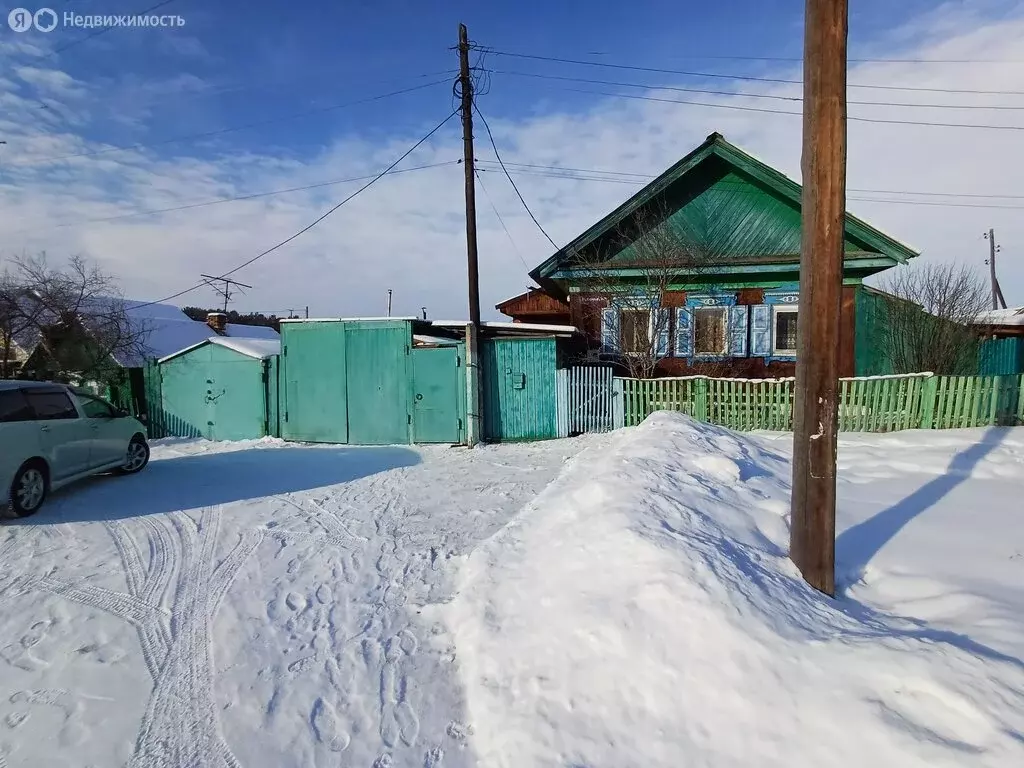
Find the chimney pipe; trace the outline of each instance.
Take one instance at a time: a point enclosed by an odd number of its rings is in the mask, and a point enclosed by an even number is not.
[[[206,324],[219,335],[226,335],[227,315],[228,314],[220,312],[212,312],[207,314]]]

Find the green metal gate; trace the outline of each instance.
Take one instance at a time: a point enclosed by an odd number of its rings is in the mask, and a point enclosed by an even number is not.
[[[365,445],[410,443],[411,412],[409,401],[409,374],[410,330],[408,324],[391,322],[384,324],[345,324],[345,354],[347,370],[348,410],[348,443]]]
[[[414,443],[455,443],[461,441],[463,425],[461,404],[464,400],[464,377],[462,373],[460,347],[415,348],[412,353],[413,367],[413,419]]]
[[[557,434],[556,351],[555,338],[509,338],[485,340],[482,346],[483,391],[484,395],[483,422],[484,439],[498,441],[534,440],[554,438]]]
[[[337,322],[282,324],[282,401],[280,405],[282,437],[289,440],[316,442],[349,443],[348,423],[345,325]]]
[[[466,402],[462,358],[463,343],[452,340],[450,346],[413,348],[413,321],[396,319],[282,322],[281,387],[280,420],[282,437],[290,440],[375,445],[421,442],[456,443],[464,440]]]

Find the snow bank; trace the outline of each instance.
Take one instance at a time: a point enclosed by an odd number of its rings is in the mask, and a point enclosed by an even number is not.
[[[674,414],[656,414],[636,429],[619,432],[612,443],[585,452],[523,513],[469,557],[461,574],[460,595],[442,613],[455,636],[474,749],[482,766],[587,766],[591,768],[710,766],[861,766],[1024,765],[1024,662],[958,634],[889,614],[849,596],[833,602],[804,586],[785,555],[790,464],[762,438],[745,437]],[[1024,601],[1017,586],[1018,618]]]

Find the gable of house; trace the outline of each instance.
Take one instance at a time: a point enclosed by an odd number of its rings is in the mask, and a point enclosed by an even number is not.
[[[641,229],[657,237],[660,232],[696,246],[704,256],[698,263],[679,264],[678,275],[771,272],[794,272],[798,270],[801,234],[801,185],[732,145],[718,134],[712,134],[702,145],[532,271],[531,276],[547,288],[561,293],[559,282],[572,282],[584,270],[603,269],[621,272],[623,278],[630,277],[629,270],[642,260],[636,253]],[[915,250],[848,213],[845,224],[845,274],[861,278],[904,262],[918,254]]]

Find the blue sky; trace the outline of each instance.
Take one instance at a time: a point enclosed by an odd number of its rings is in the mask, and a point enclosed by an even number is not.
[[[489,91],[479,98],[507,161],[656,175],[715,130],[792,176],[799,178],[799,117],[737,111],[736,106],[766,105],[799,112],[799,102],[753,100],[740,96],[690,96],[721,108],[680,107],[569,90],[609,91],[642,95],[646,91],[512,76],[509,71],[643,83],[652,97],[687,98],[654,88],[671,85],[796,98],[800,87],[728,79],[739,74],[799,80],[803,0],[724,0],[718,3],[386,2],[303,3],[175,0],[156,12],[183,16],[184,28],[116,29],[87,40],[92,30],[59,28],[52,33],[0,33],[0,215],[0,258],[45,250],[53,259],[84,252],[116,275],[130,296],[152,300],[194,284],[197,272],[227,270],[303,227],[359,185],[352,183],[154,215],[142,212],[371,174],[388,164],[453,108],[450,81],[458,21],[468,23],[472,40],[495,51],[473,59],[491,71]],[[459,127],[454,119],[401,166],[440,163],[452,165],[386,178],[309,233],[239,274],[256,286],[237,306],[263,310],[310,304],[322,314],[372,314],[390,286],[404,312],[429,304],[433,315],[465,316]],[[851,0],[850,83],[1024,92],[1023,4],[1012,0],[957,0],[953,2]],[[851,123],[849,186],[856,189],[1012,195],[1024,170],[1016,132]],[[995,225],[1004,245],[1004,294],[1024,303],[1024,261],[1012,257],[1016,235],[1024,242],[1020,200],[901,195],[895,204],[877,192],[851,196],[850,209],[923,250],[926,259],[979,261],[981,230]],[[552,251],[494,167],[481,172],[481,268],[485,307],[526,287],[526,272]],[[520,171],[519,186],[556,242],[565,242],[634,192],[636,183],[555,179]],[[1024,126],[1024,112],[851,106],[855,116]],[[851,99],[1024,107],[1024,97],[851,89]],[[717,78],[656,74],[510,58],[497,50],[715,74]],[[53,0],[55,10],[87,14],[136,14],[157,0]],[[857,58],[957,58],[975,63],[948,65],[858,62]],[[173,143],[159,141],[267,120],[268,125]],[[367,103],[340,105],[419,85],[419,90]],[[477,158],[494,159],[480,129]],[[212,301],[201,290],[181,298],[183,304]],[[109,151],[134,144],[148,145],[133,151]]]

